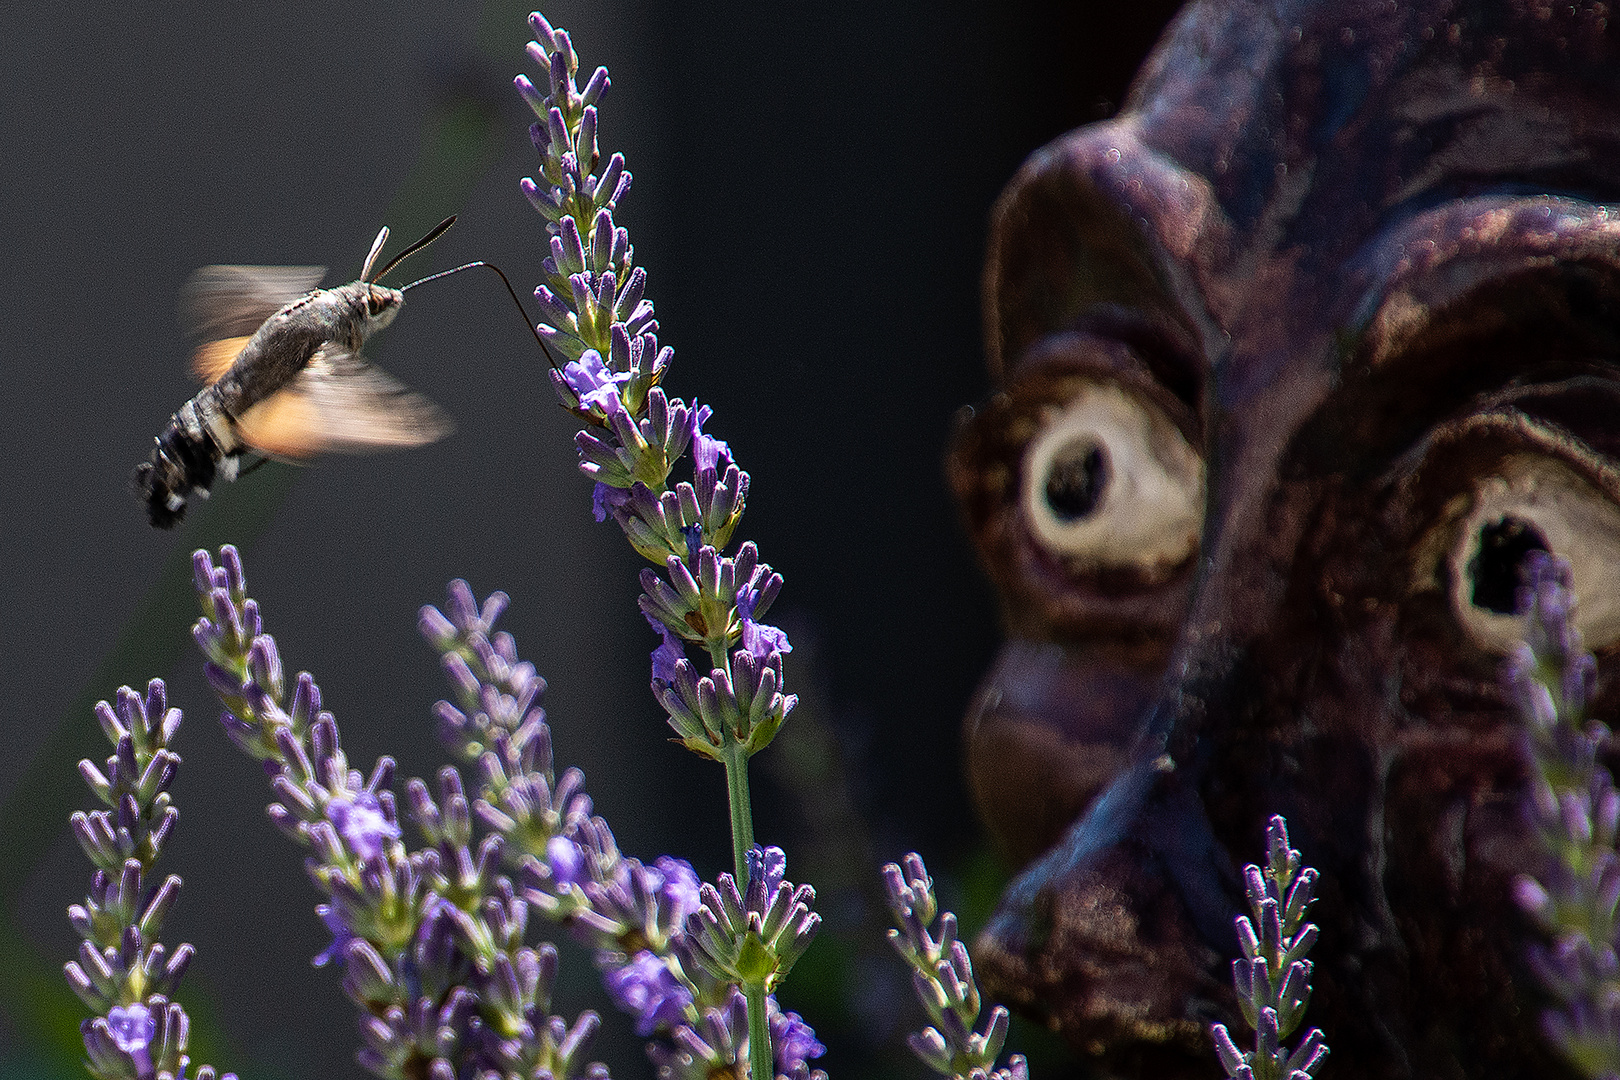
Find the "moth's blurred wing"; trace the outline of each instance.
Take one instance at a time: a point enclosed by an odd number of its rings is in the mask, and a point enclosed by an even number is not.
[[[219,380],[230,367],[252,336],[244,335],[202,343],[193,356],[193,371],[204,383],[211,384]]]
[[[450,419],[434,404],[358,356],[330,344],[318,352],[302,372],[283,390],[245,411],[237,420],[238,432],[247,444],[269,457],[297,462],[321,452],[361,453],[428,444],[443,437],[453,429]]]
[[[270,316],[292,301],[316,288],[325,273],[325,267],[288,267],[217,265],[200,268],[182,288],[179,298],[179,313],[182,326],[190,333],[205,341],[251,335]]]

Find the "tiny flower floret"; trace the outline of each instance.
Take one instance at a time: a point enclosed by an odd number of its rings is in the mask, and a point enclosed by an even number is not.
[[[609,994],[620,1008],[636,1016],[636,1033],[642,1037],[648,1037],[661,1027],[672,1027],[684,1021],[687,1008],[692,1004],[690,993],[677,981],[666,965],[651,952],[643,950],[627,963],[604,973],[604,983]]]
[[[826,1051],[826,1047],[817,1040],[812,1027],[796,1012],[783,1012],[773,1008],[769,1020],[777,1074],[791,1077],[808,1059],[821,1057]],[[775,1005],[774,996],[770,1004]]]
[[[386,841],[401,837],[401,827],[386,820],[376,797],[369,793],[362,793],[353,798],[339,797],[329,800],[326,809],[327,817],[347,845],[361,861],[369,861],[382,855]]]
[[[677,676],[675,664],[686,658],[685,650],[679,637],[659,620],[643,612],[644,616],[653,629],[661,634],[662,643],[651,652],[652,679],[667,686],[675,682]]]
[[[757,845],[747,851],[746,857],[749,879],[749,891],[761,886],[766,894],[774,893],[784,878],[786,858],[784,850],[777,846],[761,847]]]
[[[695,469],[699,471],[710,469],[718,471],[720,458],[724,458],[728,463],[733,461],[728,443],[703,433],[700,427],[712,416],[713,410],[709,405],[694,407],[690,413],[692,432],[691,442]]]
[[[333,939],[326,949],[312,958],[313,966],[322,967],[334,962],[341,964],[344,960],[349,942],[354,941],[354,935],[332,904],[318,904],[315,911],[329,932],[333,935]]]
[[[574,841],[562,836],[554,836],[547,842],[546,853],[554,881],[559,888],[564,885],[582,887],[589,879],[585,869],[585,858],[583,848]]]
[[[630,500],[630,493],[625,489],[597,481],[593,491],[593,518],[599,523],[603,523],[612,515],[613,511],[625,507]]]
[[[700,889],[701,882],[691,864],[685,860],[665,855],[658,858],[655,863],[656,870],[662,875],[663,881],[657,890],[670,906],[672,926],[683,926],[689,915],[698,910],[701,905]]]
[[[736,601],[737,610],[741,624],[741,647],[759,660],[765,660],[773,652],[787,654],[792,648],[787,636],[780,628],[757,622],[751,617],[760,597],[760,589],[750,587],[739,590]]]
[[[597,350],[587,350],[580,358],[565,365],[562,374],[563,380],[579,400],[581,406],[607,413],[624,409],[619,394],[619,385],[629,380],[629,374],[610,372]]]
[[[695,523],[681,527],[681,532],[686,544],[688,563],[696,565],[702,545],[702,525]]]
[[[139,1002],[128,1006],[117,1006],[111,1009],[107,1015],[108,1028],[115,1044],[122,1051],[133,1056],[146,1052],[156,1032],[156,1020],[147,1006]]]
[[[744,893],[744,900],[749,912],[762,915],[771,903],[785,876],[786,853],[778,846],[762,847],[756,844],[745,853],[747,876]]]

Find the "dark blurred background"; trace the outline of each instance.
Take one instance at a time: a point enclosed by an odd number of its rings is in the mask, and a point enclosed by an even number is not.
[[[616,529],[591,522],[588,490],[532,340],[494,279],[471,274],[413,292],[405,313],[375,344],[375,359],[453,415],[457,434],[426,450],[267,468],[225,488],[176,535],[152,531],[125,485],[172,411],[194,392],[173,299],[192,269],[211,262],[328,264],[327,285],[352,280],[379,224],[404,243],[452,211],[462,220],[409,274],[481,257],[532,283],[545,234],[516,188],[534,158],[511,76],[524,68],[525,5],[496,3],[10,6],[0,18],[6,63],[0,67],[1,434],[6,522],[0,529],[0,796],[1,967],[0,1076],[79,1076],[76,1025],[83,1013],[59,976],[76,943],[63,909],[83,896],[89,868],[65,827],[68,810],[89,804],[72,762],[108,753],[88,706],[123,684],[163,675],[188,716],[175,795],[183,816],[164,868],[187,882],[163,938],[200,949],[181,996],[198,1020],[193,1056],[259,1077],[356,1077],[353,1016],[332,975],[308,964],[325,942],[298,853],[268,826],[261,775],[222,738],[187,630],[196,613],[181,571],[193,547],[236,541],[289,669],[314,671],[358,766],[391,752],[405,775],[430,775],[441,763],[428,718],[443,681],[414,621],[453,576],[514,596],[505,626],[545,676],[560,765],[578,764],[626,853],[686,855],[706,878],[726,867],[729,845],[722,773],[672,746],[646,686],[651,635],[635,609],[637,561]],[[923,1075],[896,1041],[920,1016],[880,934],[876,864],[921,849],[950,902],[981,916],[1003,875],[967,804],[958,756],[959,716],[998,639],[992,598],[957,525],[940,466],[954,411],[985,394],[977,281],[989,206],[1024,155],[1073,126],[1113,114],[1131,75],[1175,6],[1043,2],[569,3],[546,10],[572,33],[586,69],[607,63],[615,79],[601,121],[603,148],[625,152],[637,182],[622,208],[675,362],[671,392],[705,401],[754,485],[743,532],[788,579],[773,617],[794,635],[788,675],[805,706],[754,770],[759,837],[789,849],[789,876],[818,884],[828,926],[783,995],[833,1046],[821,1063],[835,1075]],[[582,956],[569,955],[559,1011],[604,1010],[603,1057],[624,1077],[651,1072]]]

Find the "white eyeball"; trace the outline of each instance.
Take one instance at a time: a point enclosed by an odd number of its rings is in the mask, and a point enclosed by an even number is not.
[[[1054,407],[1024,453],[1021,507],[1034,537],[1046,550],[1077,571],[1130,569],[1153,581],[1167,576],[1195,553],[1201,538],[1204,507],[1204,463],[1161,409],[1112,382],[1084,383],[1062,410]]]
[[[1578,605],[1576,623],[1589,649],[1598,649],[1620,638],[1620,505],[1571,467],[1550,455],[1526,453],[1505,457],[1490,476],[1477,481],[1458,524],[1447,560],[1452,609],[1459,622],[1481,646],[1504,653],[1522,638],[1525,617],[1515,611],[1522,559],[1531,550],[1544,550],[1569,560]]]

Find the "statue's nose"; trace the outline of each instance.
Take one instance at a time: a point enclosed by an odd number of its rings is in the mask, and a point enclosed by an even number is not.
[[[1029,1004],[1058,1005],[1053,1021],[1099,1046],[1157,1045],[1164,1055],[1207,1056],[1207,1022],[1232,1004],[1226,960],[1238,950],[1232,922],[1243,894],[1237,864],[1213,827],[1204,799],[1207,774],[1236,717],[1253,705],[1254,673],[1234,659],[1234,636],[1253,632],[1244,619],[1273,598],[1251,587],[1244,560],[1216,557],[1188,611],[1178,640],[1132,654],[1105,641],[1081,647],[1010,643],[988,676],[967,722],[973,782],[989,818],[1002,828],[1019,821],[1048,848],[1014,880],[978,944],[982,966],[998,994],[1029,994]],[[1052,796],[1015,805],[1017,770],[1040,784],[1061,772]],[[1181,1067],[1166,1059],[1167,1076]]]
[[[979,811],[1004,851],[1021,866],[1052,846],[1095,798],[1124,769],[1149,709],[1161,689],[1167,650],[1162,642],[1133,643],[1105,640],[1063,644],[1015,638],[1005,643],[963,718],[971,784]]]

